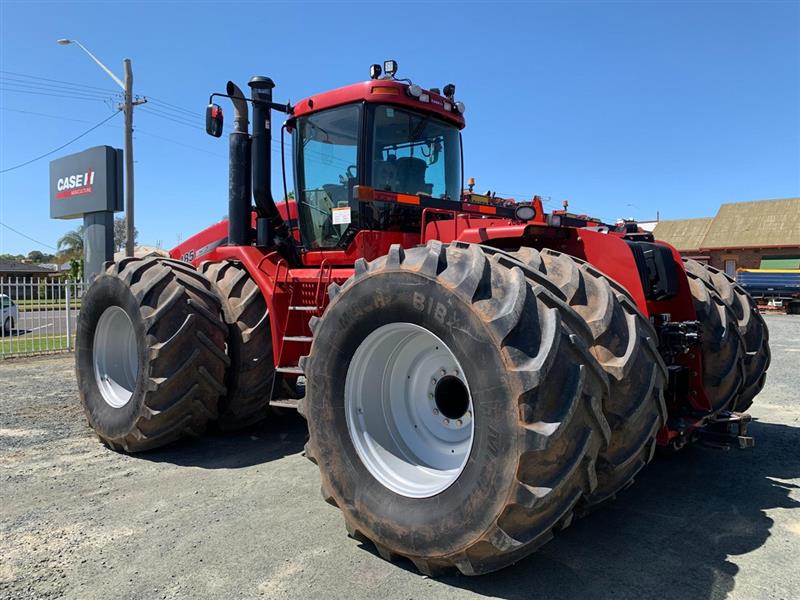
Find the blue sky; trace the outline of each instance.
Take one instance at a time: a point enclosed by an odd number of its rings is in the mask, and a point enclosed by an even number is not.
[[[605,2],[336,4],[330,3],[53,3],[0,1],[0,171],[55,148],[112,114],[103,89],[113,92],[116,85],[75,46],[59,47],[54,40],[64,37],[80,40],[121,77],[123,57],[132,58],[136,92],[154,100],[135,114],[136,214],[141,243],[171,246],[223,216],[227,205],[227,143],[204,135],[201,116],[210,91],[222,91],[228,78],[243,86],[251,75],[264,74],[276,80],[276,100],[293,100],[367,78],[369,64],[393,57],[399,62],[399,74],[427,87],[455,83],[458,97],[466,103],[465,176],[476,176],[478,190],[492,189],[519,199],[537,194],[552,198],[551,207],[569,198],[571,209],[612,220],[620,216],[676,218],[713,215],[721,202],[800,196],[800,2]],[[49,245],[80,222],[48,219],[48,158],[0,176],[0,221]],[[99,144],[122,146],[122,118],[118,116],[53,157]],[[0,226],[0,254],[47,248]],[[19,74],[88,86],[82,99],[59,84],[26,78]],[[278,170],[273,183],[278,197]]]

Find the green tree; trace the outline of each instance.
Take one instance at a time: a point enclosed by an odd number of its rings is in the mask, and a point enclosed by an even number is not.
[[[124,217],[118,217],[114,219],[114,242],[115,252],[121,251],[125,248],[127,239],[127,229]],[[134,246],[138,238],[138,229],[134,226]]]
[[[84,226],[80,225],[77,229],[69,231],[57,241],[57,246],[62,256],[67,259],[80,259],[83,255],[84,247],[83,238]]]

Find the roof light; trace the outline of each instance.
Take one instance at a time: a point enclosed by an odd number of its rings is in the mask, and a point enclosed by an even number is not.
[[[426,103],[430,102],[430,98],[429,94],[425,93],[423,93],[418,98],[420,102],[422,102]]]
[[[452,105],[450,102],[446,101],[444,101],[443,106],[444,106],[444,110],[449,112],[450,111],[452,110]]]
[[[407,89],[407,93],[411,96],[417,98],[421,97],[422,91],[422,90],[420,86],[415,84],[410,84]]]
[[[448,84],[443,87],[444,95],[444,96],[450,99],[454,98],[455,90],[455,85],[453,84]]]
[[[388,60],[384,61],[383,68],[384,73],[389,77],[393,78],[397,72],[398,68],[397,62],[394,60]]]
[[[374,80],[379,78],[382,73],[382,70],[380,65],[378,64],[374,64],[370,66],[370,78]]]
[[[463,102],[459,101],[455,103],[455,107],[457,111],[458,112],[463,115],[465,112],[465,105]]]

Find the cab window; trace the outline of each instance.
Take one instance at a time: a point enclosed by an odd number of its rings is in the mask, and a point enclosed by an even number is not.
[[[299,119],[295,139],[295,153],[297,168],[298,209],[300,213],[301,233],[304,245],[309,249],[335,248],[345,245],[347,238],[346,234],[358,228],[358,202],[353,199],[353,189],[357,181],[358,145],[361,108],[355,104],[321,112]]]

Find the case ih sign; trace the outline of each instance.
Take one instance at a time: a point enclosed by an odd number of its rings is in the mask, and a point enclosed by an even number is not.
[[[123,210],[122,189],[122,151],[108,146],[99,146],[50,162],[50,218],[70,219],[78,218],[88,213],[105,211],[114,212]]]
[[[57,192],[55,198],[60,199],[92,193],[95,173],[94,171],[90,170],[85,173],[59,178],[56,185]]]

